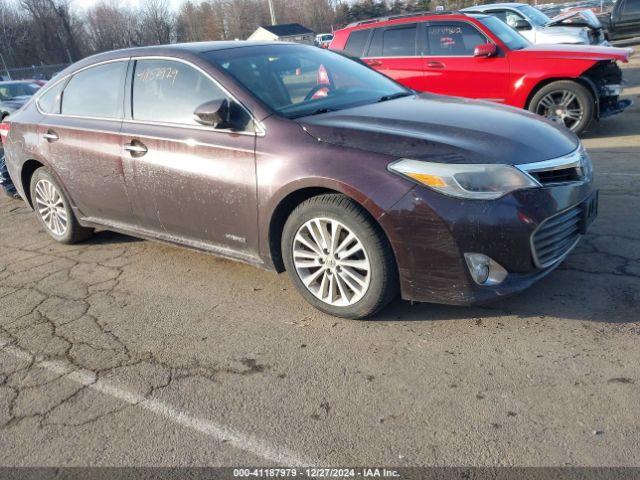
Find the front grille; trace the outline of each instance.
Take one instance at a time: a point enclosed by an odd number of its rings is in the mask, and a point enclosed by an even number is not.
[[[516,166],[535,179],[539,184],[544,186],[574,182],[580,182],[587,181],[591,178],[592,172],[591,162],[586,152],[583,148],[579,148],[567,155],[550,160],[520,165]]]
[[[581,167],[573,167],[571,168],[567,168],[534,172],[529,173],[540,183],[544,185],[545,184],[561,183],[565,182],[580,181],[583,179]]]
[[[575,245],[580,237],[579,225],[582,213],[582,206],[577,206],[549,218],[542,222],[533,234],[532,239],[533,258],[535,265],[539,268],[544,268],[550,266],[564,257]]]

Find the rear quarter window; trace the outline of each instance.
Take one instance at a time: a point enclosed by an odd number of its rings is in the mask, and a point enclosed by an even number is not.
[[[370,33],[370,28],[365,30],[356,30],[351,32],[347,41],[344,51],[352,55],[359,57],[363,56],[364,49]]]
[[[45,92],[37,101],[38,106],[42,112],[49,114],[60,114],[60,101],[62,96],[62,92],[66,82],[62,81],[57,84]]]

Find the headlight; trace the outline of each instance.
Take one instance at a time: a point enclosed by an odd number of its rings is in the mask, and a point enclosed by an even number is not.
[[[472,199],[496,199],[516,190],[541,186],[534,179],[514,167],[509,165],[481,164],[447,164],[426,162],[408,159],[402,159],[388,166],[391,171],[398,173],[444,194],[456,197]]]

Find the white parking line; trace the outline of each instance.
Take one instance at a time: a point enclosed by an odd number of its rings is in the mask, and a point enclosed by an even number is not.
[[[101,379],[97,379],[94,373],[84,369],[80,369],[65,361],[49,361],[11,344],[4,339],[0,338],[0,348],[15,357],[28,361],[34,360],[34,365],[52,372],[78,384],[134,406],[144,409],[175,423],[206,435],[218,441],[224,441],[236,448],[282,466],[307,466],[318,465],[317,461],[306,459],[286,449],[249,435],[244,434],[232,428],[223,425],[219,425],[206,419],[196,417],[169,404],[159,400],[149,399],[138,393]]]

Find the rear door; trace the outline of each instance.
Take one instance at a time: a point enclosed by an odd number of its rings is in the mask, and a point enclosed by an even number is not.
[[[54,85],[39,101],[38,108],[45,114],[38,128],[39,140],[46,158],[50,161],[74,203],[79,209],[82,216],[106,222],[130,223],[132,218],[121,158],[120,131],[122,120],[124,87],[129,58],[96,65],[80,71],[72,76],[65,85],[63,92],[59,92],[62,83]]]
[[[618,37],[624,36],[625,37],[640,33],[640,0],[618,0],[623,2],[615,14],[618,18],[614,18],[615,30],[615,36]]]
[[[435,93],[504,102],[508,91],[509,66],[507,57],[502,51],[491,57],[474,57],[475,46],[492,42],[473,25],[467,22],[459,21],[438,22],[432,21],[425,25],[426,54],[423,58],[425,90]]]
[[[177,59],[161,58],[139,58],[134,60],[133,72],[127,89],[131,96],[122,130],[122,141],[120,147],[126,174],[135,186],[135,194],[132,198],[133,207],[142,227],[152,231],[154,235],[167,240],[225,252],[246,253],[257,252],[257,216],[255,162],[255,127],[248,112],[236,102],[206,73],[194,65]],[[232,130],[201,125],[195,120],[194,111],[203,103],[226,98],[231,105],[231,115],[235,118],[245,118],[244,126]]]
[[[378,28],[374,28],[363,59],[370,66],[410,88],[420,91],[425,89],[423,66],[420,56],[422,53],[419,49],[419,38],[420,34],[419,23],[410,23]]]

